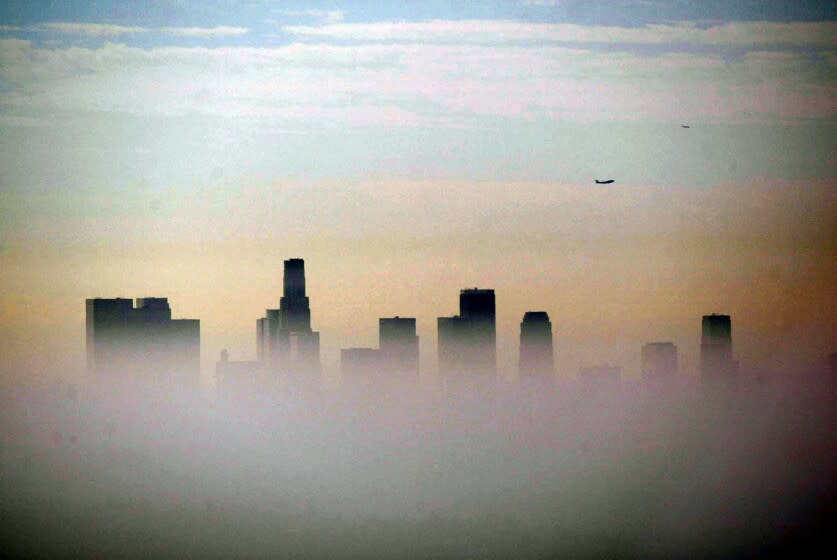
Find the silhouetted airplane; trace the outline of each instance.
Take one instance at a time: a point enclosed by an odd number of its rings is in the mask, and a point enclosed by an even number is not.
[[[605,180],[600,180],[596,179],[595,182],[597,184],[610,184],[614,182],[614,180],[613,179]]]
[[[681,128],[688,129],[690,128],[690,125],[681,125]]]

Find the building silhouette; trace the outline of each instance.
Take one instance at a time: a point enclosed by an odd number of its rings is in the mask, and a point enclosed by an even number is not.
[[[415,376],[419,375],[419,338],[416,334],[416,319],[396,316],[391,318],[379,318],[379,345],[381,356],[381,366],[391,374]]]
[[[700,351],[700,365],[701,373],[704,378],[712,378],[717,377],[726,378],[737,374],[737,362],[733,359],[731,318],[727,315],[712,314],[702,317],[702,331]]]
[[[459,316],[437,317],[437,343],[438,367],[440,375],[452,375],[466,371],[468,360],[460,353],[468,335],[468,321]]]
[[[266,368],[273,370],[279,370],[279,356],[280,358],[278,343],[279,309],[267,309],[264,317],[257,320],[257,359],[264,364]]]
[[[268,309],[265,316],[257,321],[257,348],[258,358],[269,371],[293,374],[311,374],[320,372],[319,344],[319,333],[312,330],[309,300],[306,294],[306,285],[303,259],[293,258],[284,261],[283,292],[278,309]]]
[[[114,382],[131,381],[141,383],[166,383],[198,388],[200,381],[200,321],[191,319],[173,319],[167,298],[147,297],[134,300],[127,298],[94,298],[86,300],[86,337],[87,369],[96,382]]]
[[[416,318],[404,318],[396,316],[392,318],[379,318],[379,348],[350,348],[341,350],[341,373],[347,377],[367,377],[374,376],[380,378],[417,377],[419,372],[419,339],[416,335]]]
[[[494,290],[473,288],[460,290],[460,314],[452,317],[438,317],[437,322],[439,371],[441,375],[452,376],[467,374],[488,375],[496,375],[496,315]]]
[[[520,341],[519,372],[520,378],[534,377],[551,379],[554,374],[554,364],[552,326],[546,311],[526,311],[520,325]]]
[[[678,368],[678,353],[677,348],[672,342],[652,342],[642,346],[641,357],[642,376],[643,380],[651,382],[667,380],[672,380],[677,376]]]

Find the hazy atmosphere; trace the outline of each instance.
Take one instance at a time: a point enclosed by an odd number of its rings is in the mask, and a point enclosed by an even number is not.
[[[672,550],[700,550],[691,522],[712,532],[713,500],[762,461],[796,450],[798,463],[759,474],[765,487],[751,491],[753,509],[774,499],[781,520],[806,518],[787,496],[809,496],[815,510],[833,490],[833,384],[820,391],[807,374],[824,371],[837,342],[837,9],[830,1],[526,0],[457,2],[160,0],[155,2],[8,0],[0,4],[0,381],[7,407],[3,471],[23,486],[75,480],[75,491],[59,496],[73,513],[105,499],[97,492],[109,484],[186,485],[199,513],[230,517],[196,522],[207,535],[248,513],[278,510],[339,532],[369,516],[407,524],[364,528],[385,540],[422,522],[451,558],[505,550],[446,542],[440,535],[480,535],[503,523],[470,516],[486,508],[520,522],[504,545],[564,522],[543,496],[537,508],[526,501],[539,493],[588,513],[595,533],[618,535],[611,544],[665,556]],[[200,319],[200,388],[212,410],[184,395],[185,410],[131,396],[122,401],[96,400],[86,347],[85,299],[167,297],[173,318]],[[302,258],[325,390],[317,396],[232,404],[217,398],[216,359],[227,349],[231,360],[259,360],[255,323],[283,298],[283,261]],[[438,392],[437,318],[457,315],[461,289],[478,287],[495,290],[497,393],[486,399]],[[389,395],[405,409],[382,407],[371,391],[355,394],[341,372],[341,349],[378,346],[379,317],[414,317],[419,342],[420,388]],[[759,389],[734,405],[726,392],[716,401],[699,387],[703,315],[730,315],[736,368]],[[555,386],[529,394],[518,385],[521,319],[532,310],[546,311],[551,321]],[[655,400],[639,390],[642,345],[667,340],[677,345],[679,387]],[[619,366],[626,393],[577,408],[579,370],[601,363]],[[661,512],[617,529],[594,515],[605,495],[618,496],[615,519],[631,504],[658,503]],[[699,497],[712,505],[671,520],[662,543],[649,544],[647,526],[667,517],[666,504]],[[41,512],[41,498],[6,486],[10,514]],[[716,480],[696,458],[703,451],[730,465]],[[659,477],[663,486],[633,495],[624,481]],[[276,553],[268,535],[263,549],[219,549],[218,556]],[[562,549],[547,537],[525,554],[539,559]],[[727,419],[740,422],[727,439],[735,454],[717,442]],[[392,501],[372,499],[378,484],[401,491]],[[126,550],[92,545],[78,549],[86,557]],[[146,428],[154,415],[171,420],[154,438]],[[94,464],[107,481],[72,478]],[[404,465],[416,480],[408,490],[395,484]],[[139,517],[160,509],[159,495],[141,503]],[[57,411],[49,405],[56,392],[75,403]],[[753,534],[778,522],[769,516],[746,528]],[[586,532],[577,549],[601,556]],[[576,536],[584,524],[568,517],[562,529]],[[231,446],[252,462],[220,459]],[[686,450],[674,469],[667,445]],[[179,524],[194,513],[164,508]],[[294,546],[317,558],[307,536]],[[23,466],[35,456],[46,464],[30,473]],[[131,535],[156,534],[139,520]],[[803,425],[811,430],[801,441],[790,435]],[[464,523],[454,530],[431,514]],[[178,470],[198,473],[187,485]],[[776,419],[747,414],[776,410]],[[202,468],[183,466],[191,455]]]
[[[788,352],[807,366],[835,347],[835,10],[830,2],[430,2],[398,9],[386,3],[201,2],[77,3],[6,2],[0,9],[0,150],[3,377],[83,373],[83,298],[168,295],[177,316],[201,319],[204,370],[209,372],[222,347],[241,359],[254,356],[253,323],[279,296],[282,258],[301,256],[307,261],[313,321],[322,332],[323,361],[336,366],[339,347],[372,343],[377,316],[416,316],[426,366],[432,370],[435,317],[454,311],[457,289],[470,286],[492,287],[498,294],[498,337],[514,363],[516,328],[525,309],[546,309],[554,317],[558,361],[572,374],[587,360],[611,360],[637,374],[637,345],[651,339],[675,340],[690,362],[702,313],[725,312],[735,317],[741,361],[764,367]]]

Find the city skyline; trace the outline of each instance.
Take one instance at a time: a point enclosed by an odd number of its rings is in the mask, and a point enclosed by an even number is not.
[[[226,347],[234,358],[253,358],[252,322],[276,303],[276,265],[289,255],[304,255],[310,268],[308,287],[327,371],[339,368],[339,348],[376,346],[376,317],[414,316],[424,364],[434,361],[435,321],[457,309],[455,289],[489,285],[499,295],[496,326],[500,372],[516,371],[519,320],[527,310],[544,309],[553,321],[557,366],[572,372],[593,363],[620,363],[627,377],[640,374],[639,344],[669,339],[679,347],[681,371],[698,372],[700,357],[693,318],[717,311],[737,318],[736,357],[753,368],[778,370],[810,367],[837,346],[835,289],[834,42],[837,8],[825,2],[681,3],[610,0],[599,2],[432,2],[406,6],[348,2],[249,3],[233,10],[228,3],[165,0],[141,7],[115,2],[11,2],[0,5],[0,355],[0,380],[11,385],[39,378],[78,380],[86,367],[82,341],[84,317],[76,302],[98,295],[166,294],[186,316],[201,316],[204,373]]]
[[[459,315],[437,317],[435,364],[421,364],[415,317],[398,316],[378,318],[378,348],[352,346],[339,349],[340,358],[338,371],[322,371],[318,332],[311,330],[311,307],[307,296],[304,258],[285,259],[279,310],[268,309],[264,317],[257,320],[255,334],[256,359],[231,359],[226,347],[221,352],[207,383],[214,388],[229,374],[236,383],[253,388],[280,379],[312,380],[321,383],[328,378],[349,382],[374,374],[386,378],[418,381],[423,376],[431,375],[441,381],[458,378],[499,380],[568,377],[568,371],[555,367],[554,337],[548,312],[526,310],[520,323],[517,372],[498,373],[495,290],[475,287],[460,289]],[[168,359],[157,350],[161,342],[170,339],[169,355],[185,332],[194,324],[195,342],[189,342],[190,353],[199,352],[199,320],[172,320],[167,298],[136,298],[136,308],[131,298],[87,299],[86,304],[87,383],[95,384],[111,375],[117,380],[125,375],[118,370],[123,369],[141,382],[145,376],[150,383],[160,376],[149,375],[156,360],[165,373]],[[712,313],[701,317],[699,377],[704,380],[737,378],[742,370],[748,378],[763,378],[765,371],[746,365],[741,368],[733,348],[732,320],[729,315]],[[652,342],[642,343],[640,377],[645,382],[670,383],[682,375],[676,345],[671,342]],[[578,380],[590,387],[621,380],[623,367],[620,363],[587,363],[578,369]],[[802,373],[821,373],[828,370],[834,354],[830,352]],[[177,358],[195,363],[196,357]]]
[[[413,558],[792,557],[827,541],[835,511],[835,403],[837,373],[837,3],[832,0],[431,0],[401,3],[378,0],[4,0],[0,2],[0,417],[1,539],[11,557],[246,557]]]

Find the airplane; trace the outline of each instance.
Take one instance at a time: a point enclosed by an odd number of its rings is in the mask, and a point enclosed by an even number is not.
[[[614,182],[614,179],[602,180],[595,179],[595,183],[598,184],[610,184]]]

